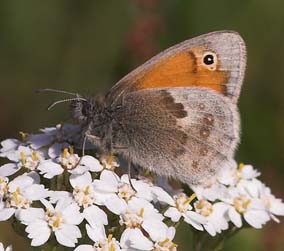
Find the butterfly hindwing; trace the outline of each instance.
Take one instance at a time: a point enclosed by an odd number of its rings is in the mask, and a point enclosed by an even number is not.
[[[231,158],[238,142],[239,120],[235,105],[231,104],[229,99],[215,92],[204,88],[186,87],[179,88],[147,89],[129,93],[124,96],[122,104],[115,113],[114,123],[113,138],[115,144],[126,146],[125,154],[129,154],[133,162],[145,168],[148,168],[162,175],[166,175],[175,177],[189,184],[199,183],[207,175],[214,174],[220,165]]]

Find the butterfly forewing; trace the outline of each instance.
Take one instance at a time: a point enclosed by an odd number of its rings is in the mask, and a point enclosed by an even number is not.
[[[233,102],[236,102],[239,96],[241,86],[243,79],[246,61],[246,52],[244,42],[238,33],[230,31],[220,31],[206,34],[183,42],[168,49],[154,57],[130,73],[121,80],[112,88],[107,97],[108,101],[112,102],[125,93],[143,89],[156,88],[185,87],[206,87],[232,99]],[[207,64],[206,58],[213,55],[214,64]]]

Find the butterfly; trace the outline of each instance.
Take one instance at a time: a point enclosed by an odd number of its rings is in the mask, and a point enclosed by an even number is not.
[[[237,104],[244,76],[246,64],[246,49],[244,41],[239,34],[233,31],[218,31],[202,35],[185,41],[162,52],[131,72],[114,85],[105,96],[93,97],[84,97],[78,94],[71,102],[72,117],[81,124],[85,137],[101,149],[103,153],[122,155],[134,164],[163,176],[173,177],[189,185],[193,185],[202,183],[217,172],[225,163],[233,158],[239,140],[240,122]]]

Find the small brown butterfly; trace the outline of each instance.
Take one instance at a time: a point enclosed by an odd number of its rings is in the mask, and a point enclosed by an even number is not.
[[[231,31],[219,31],[199,36],[176,45],[157,55],[119,81],[104,97],[96,98],[85,98],[79,95],[71,103],[73,117],[83,126],[85,136],[105,153],[115,153],[120,154],[127,158],[133,163],[158,174],[175,178],[190,185],[201,183],[217,172],[227,160],[232,159],[239,140],[240,123],[238,110],[236,105],[243,80],[246,62],[246,48],[243,40],[238,33]]]

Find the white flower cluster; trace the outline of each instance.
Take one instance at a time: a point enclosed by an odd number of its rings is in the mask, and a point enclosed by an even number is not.
[[[170,251],[177,251],[177,245],[173,241],[178,223],[184,221],[197,230],[204,231],[213,236],[233,226],[240,228],[245,222],[255,228],[260,228],[271,219],[279,223],[277,216],[284,216],[284,203],[272,195],[270,189],[257,179],[259,173],[249,165],[231,163],[221,169],[220,173],[205,186],[190,187],[195,192],[189,196],[179,190],[172,189],[170,193],[146,179],[129,179],[128,175],[118,175],[119,165],[112,156],[99,160],[89,154],[80,158],[72,148],[79,143],[80,135],[80,128],[72,125],[59,126],[43,129],[40,134],[22,134],[24,140],[8,139],[1,142],[0,156],[11,161],[0,167],[0,222],[15,217],[20,224],[26,225],[25,230],[32,246],[40,246],[46,243],[54,236],[59,244],[69,247],[74,247],[76,251],[133,251],[137,250]],[[89,243],[93,241],[92,245],[82,243]]]

